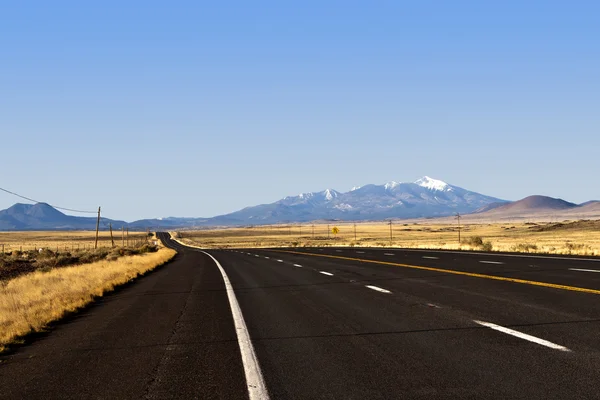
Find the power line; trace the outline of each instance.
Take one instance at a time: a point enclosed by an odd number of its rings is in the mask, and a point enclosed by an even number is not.
[[[22,195],[16,193],[3,188],[0,188],[0,190],[10,194],[29,201],[36,203],[43,203],[47,204],[56,209],[66,211],[74,212],[79,213],[95,214],[98,212],[96,211],[88,211],[78,210],[62,207],[51,205],[47,203],[38,201]]]

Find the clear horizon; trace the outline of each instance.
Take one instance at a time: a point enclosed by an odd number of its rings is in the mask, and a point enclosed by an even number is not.
[[[579,204],[600,198],[595,178],[600,170],[598,116],[600,101],[598,4],[591,2],[504,2],[500,4],[424,2],[418,4],[317,2],[289,5],[276,2],[209,4],[182,2],[176,7],[153,2],[35,3],[5,5],[0,20],[0,43],[3,49],[0,78],[4,96],[0,97],[4,176],[0,181],[1,187],[47,203],[73,209],[94,210],[100,205],[108,218],[130,221],[168,216],[211,217],[290,196],[330,188],[346,193],[351,187],[392,181],[411,182],[426,175],[478,193],[513,201],[532,195],[547,195]],[[0,191],[0,210],[22,200]]]
[[[137,220],[150,219],[163,219],[172,217],[179,218],[211,218],[238,211],[246,207],[251,207],[263,204],[269,204],[283,199],[288,196],[296,196],[300,194],[305,194],[310,192],[302,192],[294,195],[289,195],[283,196],[275,200],[264,203],[256,204],[250,204],[235,210],[230,211],[222,214],[212,215],[174,215],[150,216],[139,218],[135,220],[130,220],[122,218],[118,218],[106,217],[106,218],[122,220],[129,223]],[[51,206],[58,206],[58,210],[68,215],[85,216],[81,213],[72,212],[72,210],[61,210],[59,205],[47,204]],[[345,194],[353,189],[343,190],[338,190],[332,187],[328,188],[316,191],[312,191],[312,193],[322,192],[326,190],[334,190]],[[589,199],[582,202],[573,202],[568,199],[560,198],[560,199],[580,205],[592,201],[600,201],[596,199]],[[510,202],[522,200],[523,199],[507,199],[499,197],[500,200],[506,200]],[[14,205],[23,201],[19,196],[15,196],[15,198],[20,199]],[[380,184],[374,184],[380,186],[392,182],[392,181]],[[443,182],[455,186],[461,186],[459,185],[455,185],[450,182]],[[402,182],[394,181],[397,183],[412,183],[410,182]],[[485,193],[478,193],[484,195],[494,197]],[[35,204],[26,200],[26,204]],[[358,185],[357,188],[367,185],[367,184],[364,185]],[[436,179],[435,177],[427,177],[429,178]],[[464,189],[469,190],[471,189],[462,187]],[[533,194],[528,196],[533,196],[537,194]],[[47,203],[42,201],[39,203]]]

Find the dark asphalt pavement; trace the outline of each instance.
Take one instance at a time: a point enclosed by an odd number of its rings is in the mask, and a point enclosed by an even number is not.
[[[271,399],[600,399],[600,271],[600,260],[390,249],[329,248],[325,249],[249,249],[208,251],[217,259],[232,283]],[[206,255],[164,238],[180,252],[175,261],[101,301],[65,323],[58,324],[48,335],[0,358],[1,398],[248,398],[241,357],[224,283],[216,264]]]
[[[58,324],[48,335],[18,349],[13,354],[0,357],[0,399],[110,399],[219,398],[226,399],[245,398],[247,392],[237,339],[221,275],[210,258],[195,251],[181,250],[175,260],[133,284],[105,297],[67,322]]]

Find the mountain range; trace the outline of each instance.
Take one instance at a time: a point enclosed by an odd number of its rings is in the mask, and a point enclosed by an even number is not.
[[[389,182],[382,185],[371,184],[354,188],[348,192],[342,193],[332,189],[327,189],[320,192],[302,193],[296,196],[286,197],[273,203],[250,207],[216,218],[225,222],[233,221],[239,224],[269,224],[279,222],[302,222],[327,219],[340,220],[377,220],[391,218],[410,218],[437,217],[451,215],[457,213],[469,213],[491,204],[505,205],[507,201],[473,192],[426,176],[412,183]]]
[[[332,189],[316,192],[302,193],[296,196],[289,196],[272,203],[248,207],[235,212],[210,218],[181,218],[173,217],[138,220],[130,223],[102,218],[100,228],[107,229],[110,223],[116,229],[123,226],[133,229],[164,229],[197,228],[211,226],[232,226],[315,221],[322,220],[348,220],[361,221],[391,219],[435,218],[451,216],[457,213],[466,214],[473,219],[484,220],[503,219],[536,215],[554,215],[558,213],[575,216],[600,216],[600,202],[592,201],[580,205],[544,196],[531,196],[516,202],[511,202],[471,191],[427,176],[409,183],[390,182],[380,185],[369,184],[343,193]],[[80,217],[67,215],[44,203],[31,204],[17,204],[0,212],[0,230],[93,230],[96,225],[96,217]]]
[[[33,205],[18,203],[9,208],[0,211],[0,230],[4,231],[11,230],[91,230],[96,228],[97,217],[82,217],[67,215],[59,211],[46,203],[37,203]],[[113,220],[102,218],[100,222],[100,228],[104,230],[109,228],[109,223],[116,227],[128,226],[126,222]]]

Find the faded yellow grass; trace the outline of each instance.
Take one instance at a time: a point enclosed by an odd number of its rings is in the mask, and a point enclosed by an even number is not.
[[[554,223],[514,223],[462,224],[461,229],[462,244],[458,240],[458,229],[456,224],[430,223],[425,222],[411,223],[396,222],[392,224],[392,238],[390,242],[390,226],[385,222],[356,223],[356,239],[354,233],[354,223],[343,223],[290,225],[279,225],[178,232],[181,242],[207,248],[313,247],[334,246],[385,247],[442,249],[457,250],[481,250],[481,248],[464,242],[472,237],[480,237],[485,241],[491,242],[492,251],[508,251],[555,254],[566,254],[596,256],[600,255],[600,221],[593,221],[587,224],[583,223],[568,224],[562,227]],[[335,235],[330,231],[336,225],[341,233]]]
[[[119,285],[126,283],[168,261],[177,253],[173,249],[161,248],[158,252],[121,258],[115,261],[105,261],[52,270],[48,272],[35,272],[0,284],[0,351],[5,350],[6,346],[26,334],[43,330],[48,323],[55,321],[93,301],[95,297],[101,296]]]
[[[14,231],[9,232],[0,232],[0,252],[3,244],[5,252],[9,252],[15,250],[21,250],[25,251],[43,248],[62,251],[66,250],[87,249],[93,248],[95,243],[95,231]],[[99,231],[98,247],[112,247],[110,232],[106,231]],[[146,232],[129,232],[129,245],[132,246],[136,243],[146,240]],[[121,246],[123,243],[123,234],[121,230],[113,230],[113,238],[116,246]]]

